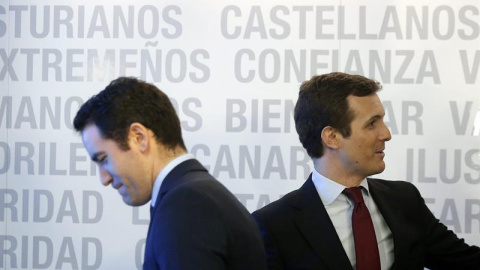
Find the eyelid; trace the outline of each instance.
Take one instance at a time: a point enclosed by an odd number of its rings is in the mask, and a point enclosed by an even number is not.
[[[371,123],[373,123],[381,119],[383,119],[383,117],[379,116],[375,116],[377,117],[372,117],[374,118],[370,119],[369,125]]]
[[[367,127],[372,127],[377,121],[378,120],[380,119],[378,118],[374,118],[372,119],[367,123]]]
[[[97,154],[99,155],[95,155],[92,159],[92,161],[97,162],[95,163],[100,163],[104,162],[107,156],[104,154]]]
[[[102,155],[97,158],[97,159],[99,163],[102,163],[106,161],[107,157],[106,155]]]

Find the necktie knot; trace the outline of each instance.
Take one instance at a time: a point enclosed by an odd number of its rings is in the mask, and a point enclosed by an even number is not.
[[[343,191],[344,194],[348,196],[351,200],[353,200],[355,204],[361,203],[365,202],[364,201],[361,189],[360,187],[353,187],[351,188],[345,188]]]

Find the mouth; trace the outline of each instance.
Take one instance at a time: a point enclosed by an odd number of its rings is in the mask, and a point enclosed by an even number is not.
[[[125,197],[127,193],[127,191],[123,184],[116,184],[114,187],[117,191],[122,197]]]

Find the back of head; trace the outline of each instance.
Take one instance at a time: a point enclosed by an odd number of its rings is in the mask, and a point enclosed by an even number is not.
[[[310,80],[303,82],[300,88],[299,97],[295,107],[294,117],[297,132],[300,140],[310,157],[315,158],[320,158],[323,154],[323,148],[321,136],[322,131],[326,126],[330,126],[340,131],[343,136],[347,137],[351,134],[350,124],[353,119],[353,115],[348,105],[347,96],[352,95],[361,97],[370,95],[381,89],[381,85],[377,82],[359,75],[354,75],[338,72],[334,72],[328,74],[313,76]]]
[[[128,150],[129,148],[127,140],[128,130],[131,124],[136,122],[141,124],[153,131],[157,141],[167,148],[172,149],[178,146],[185,149],[185,146],[182,138],[180,122],[176,113],[168,97],[154,85],[145,82],[132,77],[121,77],[112,81],[106,88],[83,104],[79,110],[74,120],[74,126],[77,131],[82,132],[86,126],[93,124],[97,126],[101,133],[103,138],[114,140],[122,150]]]

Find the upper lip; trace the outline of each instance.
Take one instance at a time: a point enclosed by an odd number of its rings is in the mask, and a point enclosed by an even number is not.
[[[117,183],[119,184],[114,184],[113,187],[118,190],[122,185],[121,183]]]

